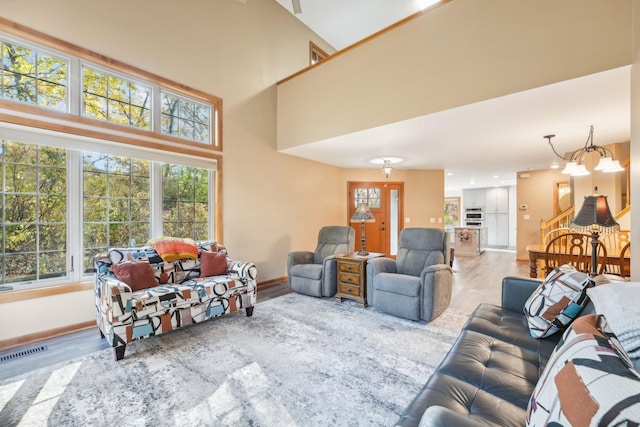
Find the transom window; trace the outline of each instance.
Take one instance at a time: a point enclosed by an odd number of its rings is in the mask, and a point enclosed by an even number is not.
[[[161,105],[161,133],[171,135],[190,140],[206,143],[210,140],[211,107],[194,101],[189,100],[183,97],[163,91],[161,93],[162,100]]]
[[[67,84],[68,64],[66,60],[18,44],[0,40],[0,50],[1,66],[0,73],[0,94],[3,98],[53,109],[60,111],[67,111]]]
[[[38,45],[31,42],[22,43],[7,39],[0,33],[0,98],[47,108],[88,119],[139,129],[169,140],[175,143],[177,139],[221,148],[218,134],[220,115],[221,101],[213,96],[175,84],[165,79],[147,80],[139,76],[151,74],[137,72],[129,67],[121,66],[112,71],[113,61],[102,63],[93,57],[77,57],[67,51],[58,55],[48,51],[57,52],[48,47],[40,50]]]
[[[109,73],[90,68],[85,66],[83,70],[83,114],[88,117],[137,128],[151,130],[151,88],[133,80],[122,78]]]

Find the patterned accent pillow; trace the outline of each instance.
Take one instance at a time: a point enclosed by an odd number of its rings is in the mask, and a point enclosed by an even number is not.
[[[529,298],[524,307],[524,313],[527,319],[531,337],[542,338],[552,335],[570,324],[584,307],[588,301],[586,289],[595,285],[587,274],[578,271],[571,265],[567,264],[558,267],[551,272]]]
[[[630,361],[614,335],[610,330],[603,315],[592,314],[583,316],[576,320],[564,334],[551,356],[535,388],[528,404],[526,426],[623,426],[639,425],[640,420],[640,376],[633,368]]]

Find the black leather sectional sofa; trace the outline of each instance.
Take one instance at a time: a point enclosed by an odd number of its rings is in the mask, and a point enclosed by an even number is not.
[[[477,426],[483,425],[524,426],[528,401],[549,357],[562,334],[558,334],[544,339],[531,338],[523,309],[526,300],[540,284],[540,280],[508,277],[502,281],[502,307],[483,303],[473,312],[450,351],[420,392],[404,411],[396,426]],[[580,314],[594,312],[593,305],[588,304]]]

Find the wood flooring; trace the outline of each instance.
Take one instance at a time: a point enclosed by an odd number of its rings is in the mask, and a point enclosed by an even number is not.
[[[500,304],[502,278],[508,276],[529,277],[528,262],[517,262],[515,252],[489,250],[478,256],[456,256],[453,264],[454,274],[453,292],[450,307],[469,314],[481,302]],[[109,348],[106,340],[101,338],[97,326],[54,338],[0,352],[0,381],[30,371]],[[258,289],[258,303],[254,315],[259,315],[259,302],[275,298],[290,292],[285,281]]]

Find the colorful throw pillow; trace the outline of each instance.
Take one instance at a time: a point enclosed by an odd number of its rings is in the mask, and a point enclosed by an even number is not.
[[[112,265],[112,271],[119,280],[127,284],[134,291],[150,288],[158,285],[158,282],[155,277],[153,268],[151,266],[147,261],[132,261],[126,261]]]
[[[615,336],[608,327],[604,316],[593,314],[582,316],[576,320],[566,332],[549,359],[529,401],[526,422],[527,426],[624,426],[637,425],[640,421],[640,377],[621,347]]]
[[[527,319],[531,337],[542,338],[552,335],[570,324],[588,302],[586,290],[595,284],[586,273],[579,272],[572,266],[567,264],[556,268],[550,273],[526,302],[524,308],[524,313]]]
[[[148,244],[153,246],[164,262],[172,262],[183,259],[198,259],[198,247],[194,240],[187,238],[180,238],[163,236],[149,240]]]
[[[200,268],[201,270],[200,277],[209,277],[227,274],[227,258],[224,253],[203,251],[201,253],[201,264]]]

